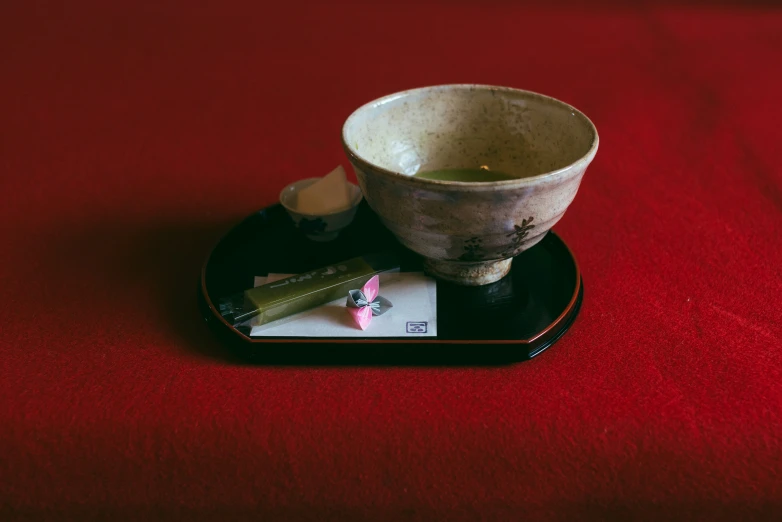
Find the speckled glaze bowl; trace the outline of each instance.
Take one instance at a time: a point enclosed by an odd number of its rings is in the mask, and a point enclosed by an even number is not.
[[[595,126],[584,114],[563,102],[535,93],[510,88],[478,85],[443,85],[404,91],[375,100],[357,109],[345,122],[342,133],[343,146],[356,172],[360,187],[369,205],[403,245],[424,256],[427,271],[436,277],[464,285],[483,285],[499,280],[509,272],[513,257],[538,243],[552,226],[560,220],[576,194],[585,171],[597,152],[599,140]],[[512,175],[519,179],[490,182],[436,181],[413,177],[418,172],[450,168],[486,168]]]

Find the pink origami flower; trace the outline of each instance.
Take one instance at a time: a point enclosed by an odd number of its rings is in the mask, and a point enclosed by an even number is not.
[[[349,291],[346,306],[348,307],[348,311],[353,317],[357,325],[364,331],[370,323],[373,316],[381,315],[388,311],[393,305],[390,301],[379,295],[379,277],[375,275],[359,290],[353,290]]]

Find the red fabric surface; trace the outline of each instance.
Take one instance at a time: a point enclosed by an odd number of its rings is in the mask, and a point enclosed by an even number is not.
[[[233,3],[2,2],[0,16],[0,520],[521,520],[779,520],[782,516],[782,305],[782,179],[778,148],[782,140],[782,10],[771,5],[592,4],[558,9],[508,2],[444,2],[379,6]],[[339,142],[340,125],[355,106],[403,88],[450,82],[476,82],[515,86],[554,95],[582,109],[598,126],[602,146],[558,232],[575,251],[583,271],[586,291],[582,313],[568,335],[535,361],[505,368],[271,368],[242,366],[226,359],[199,318],[193,294],[201,263],[211,245],[238,219],[273,201],[289,180],[326,173],[344,159]]]

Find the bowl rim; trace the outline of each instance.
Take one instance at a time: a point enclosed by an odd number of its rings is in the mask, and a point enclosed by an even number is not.
[[[509,87],[484,84],[457,83],[455,84],[444,84],[413,88],[386,95],[368,102],[355,109],[343,123],[341,135],[342,146],[351,163],[380,174],[396,181],[422,187],[436,187],[470,191],[521,188],[562,177],[583,165],[585,169],[595,156],[599,146],[599,136],[595,125],[584,113],[571,105],[558,99],[532,91]],[[457,89],[482,90],[508,92],[532,98],[537,98],[563,107],[584,120],[593,134],[592,142],[587,152],[575,161],[561,168],[527,177],[508,180],[485,182],[444,181],[419,178],[381,167],[361,156],[348,142],[346,138],[347,128],[360,113],[375,108],[404,97],[428,91],[443,91]]]

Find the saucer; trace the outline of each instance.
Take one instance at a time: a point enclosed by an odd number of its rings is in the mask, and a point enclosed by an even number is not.
[[[362,202],[353,221],[333,242],[314,242],[301,233],[281,205],[273,205],[250,215],[221,238],[203,265],[198,298],[201,312],[207,323],[228,350],[248,361],[272,364],[395,364],[430,365],[453,364],[502,364],[532,359],[554,344],[572,325],[580,309],[583,287],[577,262],[564,240],[550,231],[540,243],[514,258],[510,274],[496,283],[470,288],[437,280],[437,336],[424,338],[307,338],[251,337],[249,329],[234,328],[221,317],[214,305],[219,298],[251,288],[255,277],[275,273],[300,273],[370,252],[394,250],[401,259],[401,271],[418,272],[423,271],[421,258],[399,244],[366,203]]]

